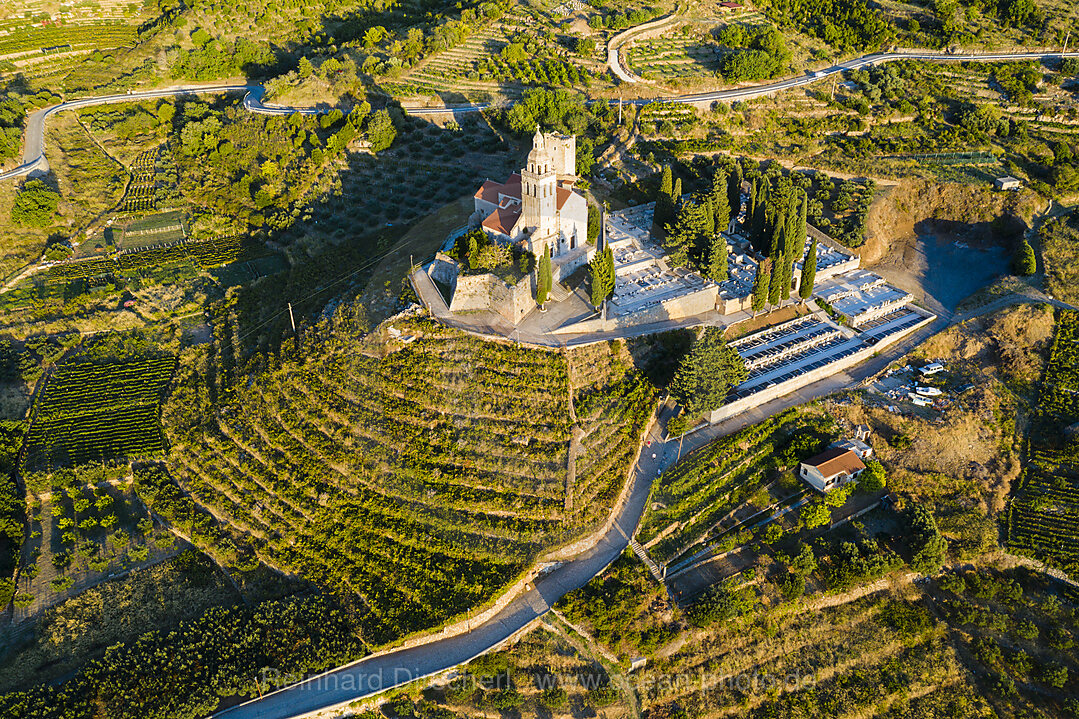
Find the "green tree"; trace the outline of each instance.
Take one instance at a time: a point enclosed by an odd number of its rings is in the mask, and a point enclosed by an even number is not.
[[[503,48],[501,52],[502,58],[508,63],[515,65],[525,61],[528,56],[523,43],[513,42]]]
[[[673,177],[671,167],[667,164],[662,171],[659,190],[656,200],[654,215],[654,223],[660,227],[663,227],[674,220],[673,183]]]
[[[600,208],[595,205],[590,203],[587,208],[588,213],[587,226],[587,243],[595,245],[601,233],[601,222],[602,220]]]
[[[768,299],[772,262],[770,258],[765,258],[758,266],[753,285],[751,305],[754,315],[764,309]]]
[[[613,260],[613,253],[609,247],[596,253],[589,265],[591,290],[591,302],[596,309],[600,308],[603,302],[613,294],[615,282]]]
[[[882,464],[878,460],[871,459],[866,462],[866,468],[858,478],[857,488],[866,491],[878,491],[885,488],[886,484],[886,472]]]
[[[731,217],[731,206],[728,195],[728,180],[725,172],[717,171],[713,178],[711,197],[714,227],[716,232],[723,232],[727,230]]]
[[[934,575],[939,571],[944,561],[948,543],[940,532],[936,521],[931,512],[921,504],[911,504],[907,512],[907,518],[910,528],[910,545],[912,556],[910,564],[911,568],[920,573],[927,575]]]
[[[733,167],[731,172],[728,176],[728,199],[730,211],[733,216],[737,216],[741,206],[741,187],[743,179],[741,164],[736,162]]]
[[[666,232],[663,242],[663,246],[670,264],[676,267],[693,267],[690,254],[698,245],[704,237],[711,237],[708,227],[710,216],[708,209],[697,202],[687,201],[679,206],[675,222],[666,226]]]
[[[803,506],[799,513],[799,517],[808,529],[812,529],[824,526],[830,523],[831,519],[830,511],[827,505],[821,501],[816,501]]]
[[[552,278],[550,246],[544,248],[543,254],[540,259],[537,278],[537,303],[542,309],[545,305],[552,287]]]
[[[313,64],[305,57],[301,57],[298,63],[297,72],[301,79],[307,79],[313,75],[315,71]]]
[[[799,297],[804,301],[808,300],[812,295],[814,286],[817,262],[817,240],[813,239],[808,252],[803,263],[803,267],[799,289]]]
[[[707,269],[707,273],[708,277],[717,282],[722,282],[729,279],[728,262],[728,247],[725,237],[721,234],[717,233],[713,238],[709,249]]]
[[[372,152],[380,152],[390,147],[396,137],[397,131],[388,110],[382,109],[373,114],[367,124],[367,134]]]
[[[1037,265],[1035,253],[1028,240],[1024,238],[1021,243],[1013,258],[1013,269],[1016,274],[1022,276],[1029,276],[1034,274],[1037,270]]]
[[[16,196],[11,212],[11,220],[17,224],[36,227],[46,227],[53,223],[54,218],[60,198],[59,194],[50,188],[42,180],[29,180],[23,186]]]
[[[744,381],[748,375],[744,361],[735,350],[727,345],[722,328],[708,327],[699,336],[681,361],[670,384],[670,394],[686,411],[691,417],[719,408],[725,401],[731,387]]]

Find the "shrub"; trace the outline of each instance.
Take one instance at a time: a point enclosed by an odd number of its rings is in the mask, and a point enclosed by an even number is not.
[[[17,195],[11,211],[11,218],[13,222],[26,226],[45,227],[51,224],[59,203],[60,195],[40,180],[31,180],[25,183]]]

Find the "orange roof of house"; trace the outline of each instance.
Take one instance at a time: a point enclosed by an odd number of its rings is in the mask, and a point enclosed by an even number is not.
[[[493,181],[487,179],[474,195],[475,198],[481,199],[496,205],[501,205],[499,196],[502,195],[513,197],[520,201],[521,197],[521,176],[517,172],[509,176],[504,184]]]
[[[519,207],[513,207],[505,208],[499,207],[480,223],[483,227],[495,232],[509,236],[513,234],[513,229],[521,215],[521,211]]]
[[[573,191],[563,187],[559,186],[556,189],[557,209],[561,210],[569,199],[571,195],[574,195]]]
[[[815,467],[827,480],[840,474],[851,474],[865,469],[865,465],[855,452],[849,449],[833,448],[808,459],[802,463]]]

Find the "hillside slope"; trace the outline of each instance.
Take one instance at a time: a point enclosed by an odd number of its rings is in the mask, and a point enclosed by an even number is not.
[[[306,342],[303,360],[272,360],[267,369],[240,376],[222,391],[199,380],[199,357],[186,358],[187,373],[164,411],[173,444],[167,466],[174,480],[267,564],[359,600],[368,642],[377,644],[437,624],[487,601],[511,584],[543,550],[573,539],[602,521],[623,483],[654,398],[653,389],[629,365],[615,364],[601,385],[589,387],[589,413],[575,429],[571,414],[566,354],[476,339],[422,318],[397,319],[363,339],[342,328]],[[602,436],[609,451],[600,467],[589,460],[574,501],[566,501],[573,435]],[[209,549],[221,562],[237,564],[227,541]],[[218,391],[218,409],[210,410],[205,392]],[[226,343],[220,333],[214,349],[220,352]]]

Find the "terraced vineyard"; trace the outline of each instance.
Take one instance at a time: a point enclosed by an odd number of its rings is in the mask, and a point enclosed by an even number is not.
[[[159,417],[160,401],[176,367],[176,357],[168,356],[101,362],[93,362],[77,356],[57,367],[48,379],[32,409],[31,422],[24,449],[23,470],[34,471],[117,458],[150,456],[161,453],[165,448]]]
[[[1007,515],[1007,544],[1015,551],[1033,556],[1063,569],[1074,577],[1079,570],[1079,436],[1070,429],[1079,419],[1079,312],[1062,310],[1040,390],[1038,413],[1031,427],[1026,463]]]
[[[233,390],[236,399],[208,418],[185,391],[178,392],[166,413],[173,431],[169,469],[179,484],[223,522],[250,536],[262,560],[324,585],[361,597],[367,640],[378,643],[444,621],[486,601],[513,582],[544,549],[578,536],[606,516],[607,506],[621,488],[640,433],[652,409],[652,391],[627,378],[630,371],[613,372],[610,385],[593,387],[587,433],[606,442],[603,461],[591,461],[578,486],[578,502],[567,512],[566,489],[573,424],[570,417],[567,360],[562,353],[478,340],[424,319],[396,320],[394,326],[413,342],[367,339],[362,354],[341,330],[305,350],[306,363],[286,362]],[[221,348],[229,343],[229,330],[215,322]],[[601,423],[597,413],[605,406],[609,412]]]
[[[0,35],[0,56],[21,55],[29,53],[38,54],[48,50],[54,53],[80,49],[111,48],[134,45],[137,36],[137,30],[135,26],[118,23],[103,23],[42,27],[29,25],[13,26],[7,22],[8,35]]]
[[[155,199],[154,195],[155,185],[157,149],[143,151],[138,155],[129,170],[131,179],[119,210],[126,213],[139,213],[153,210],[155,206]]]

